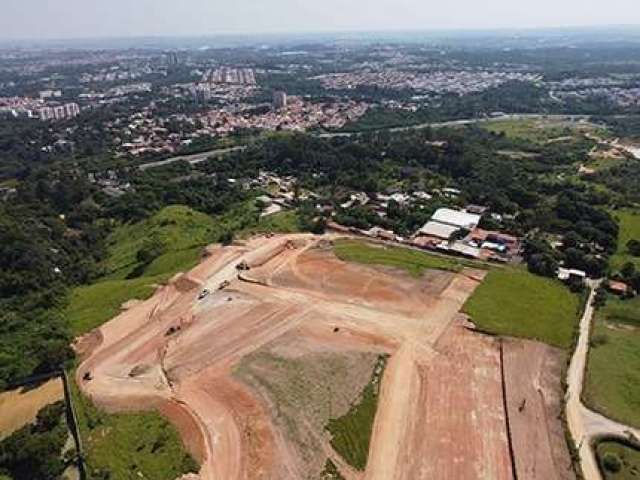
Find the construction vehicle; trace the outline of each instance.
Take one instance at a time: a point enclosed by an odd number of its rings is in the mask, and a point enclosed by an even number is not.
[[[243,261],[236,265],[236,269],[240,271],[246,271],[250,270],[250,267],[246,261]]]

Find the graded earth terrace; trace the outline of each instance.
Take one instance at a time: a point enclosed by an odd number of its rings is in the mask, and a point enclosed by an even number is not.
[[[190,453],[201,463],[201,480],[342,478],[347,479],[575,479],[561,423],[561,374],[564,357],[558,349],[530,341],[498,338],[474,331],[474,326],[460,310],[487,272],[466,267],[459,272],[430,270],[414,276],[398,269],[344,262],[333,253],[334,236],[297,234],[260,237],[225,247],[209,247],[202,263],[186,274],[177,276],[148,300],[135,304],[103,326],[80,339],[75,346],[85,359],[77,371],[77,382],[98,406],[114,411],[159,409],[179,430]]]

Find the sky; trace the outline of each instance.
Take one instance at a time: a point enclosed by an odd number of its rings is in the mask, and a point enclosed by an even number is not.
[[[525,28],[609,25],[640,25],[640,0],[352,0],[0,0],[0,39],[48,39],[146,36],[179,36],[221,34],[404,30]]]

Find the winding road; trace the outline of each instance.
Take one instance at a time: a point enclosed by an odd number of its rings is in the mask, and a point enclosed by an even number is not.
[[[595,310],[593,304],[596,292],[601,281],[589,280],[590,294],[579,326],[580,330],[578,342],[567,373],[567,391],[566,414],[569,430],[579,452],[581,467],[585,480],[601,480],[602,478],[593,448],[598,439],[605,437],[640,441],[640,430],[616,422],[587,408],[582,402],[581,395],[583,388],[589,345],[590,331]]]

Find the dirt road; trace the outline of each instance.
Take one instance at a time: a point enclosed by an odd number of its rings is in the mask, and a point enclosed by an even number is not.
[[[583,474],[586,480],[601,480],[601,476],[593,448],[595,442],[600,438],[605,436],[615,438],[628,439],[630,435],[640,440],[640,431],[616,422],[590,410],[582,403],[581,399],[588,353],[591,327],[595,310],[593,306],[596,290],[600,283],[599,281],[590,281],[588,286],[591,290],[584,313],[580,321],[580,332],[578,342],[567,373],[567,391],[566,414],[570,432],[580,455],[580,461]]]

